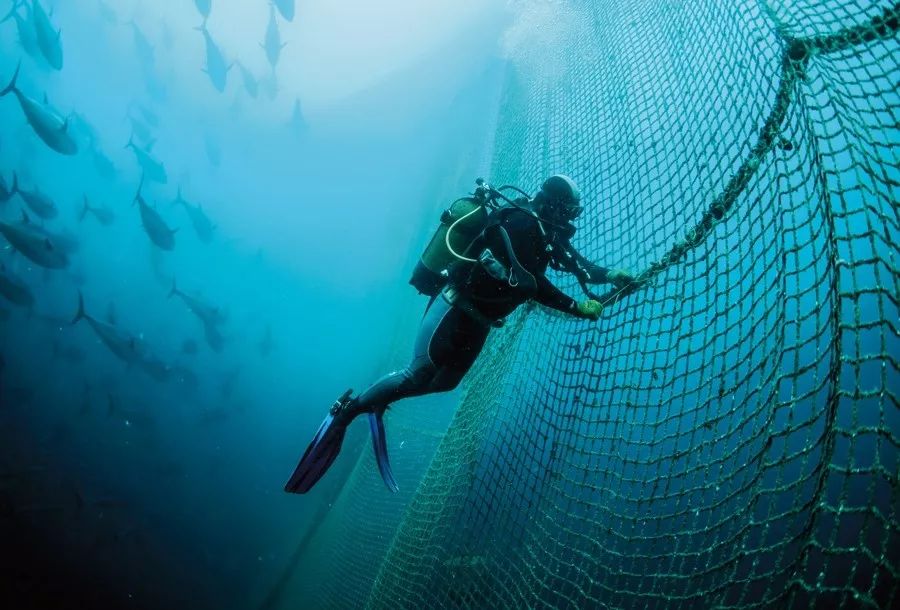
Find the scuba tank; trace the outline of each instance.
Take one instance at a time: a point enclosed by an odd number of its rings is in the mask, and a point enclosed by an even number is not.
[[[477,190],[475,196],[457,199],[441,215],[439,225],[421,256],[409,281],[420,293],[430,296],[437,295],[447,282],[447,270],[481,233],[486,226],[490,210],[489,200]]]
[[[536,216],[534,211],[526,207],[530,204],[529,195],[517,187],[507,185],[495,188],[478,177],[475,191],[472,196],[457,199],[442,213],[439,225],[420,258],[409,281],[420,293],[430,296],[436,296],[448,283],[450,268],[458,263],[467,268],[477,263],[493,276],[499,277],[504,273],[490,250],[486,259],[484,251],[478,258],[467,258],[465,252],[489,225],[491,212],[508,207],[521,209]],[[503,194],[504,190],[513,190],[524,197],[514,200]],[[515,282],[508,268],[503,281]],[[525,275],[524,269],[516,265],[520,276]],[[506,236],[509,257],[514,258]]]

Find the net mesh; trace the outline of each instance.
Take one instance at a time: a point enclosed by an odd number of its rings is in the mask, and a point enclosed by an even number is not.
[[[532,186],[554,171],[571,174],[591,200],[575,243],[592,261],[637,271],[638,287],[601,295],[608,308],[597,325],[525,306],[494,334],[467,381],[464,397],[391,540],[377,546],[383,561],[351,599],[372,608],[551,607],[583,608],[897,607],[900,554],[898,463],[898,227],[900,125],[899,6],[894,2],[815,0],[783,2],[586,1],[550,4],[554,18],[512,54],[496,131],[492,181]],[[580,291],[572,277],[561,275],[552,280],[573,295]],[[351,593],[345,589],[323,603],[341,606]],[[542,40],[566,53],[544,52]]]

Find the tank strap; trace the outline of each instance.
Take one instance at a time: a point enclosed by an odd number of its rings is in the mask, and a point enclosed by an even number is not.
[[[492,319],[480,312],[475,306],[470,299],[465,296],[461,291],[452,285],[448,285],[441,292],[442,296],[448,304],[461,310],[477,322],[487,327],[501,328],[504,324],[504,320],[500,319]]]

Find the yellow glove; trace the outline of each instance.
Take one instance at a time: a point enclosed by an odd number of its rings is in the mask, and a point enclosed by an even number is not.
[[[603,308],[603,305],[597,301],[593,300],[588,300],[578,304],[576,309],[579,315],[582,317],[593,320],[597,320],[602,312]]]
[[[607,280],[613,284],[618,290],[629,286],[635,282],[635,278],[631,274],[624,270],[620,269],[610,269],[607,273]]]

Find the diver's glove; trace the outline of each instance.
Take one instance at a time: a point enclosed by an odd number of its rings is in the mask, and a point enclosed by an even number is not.
[[[577,314],[581,317],[593,320],[597,320],[602,312],[603,306],[601,303],[595,300],[588,300],[577,304],[576,308]]]
[[[623,289],[629,287],[635,283],[635,278],[625,270],[619,269],[610,269],[607,273],[607,280],[611,283],[618,289]]]

